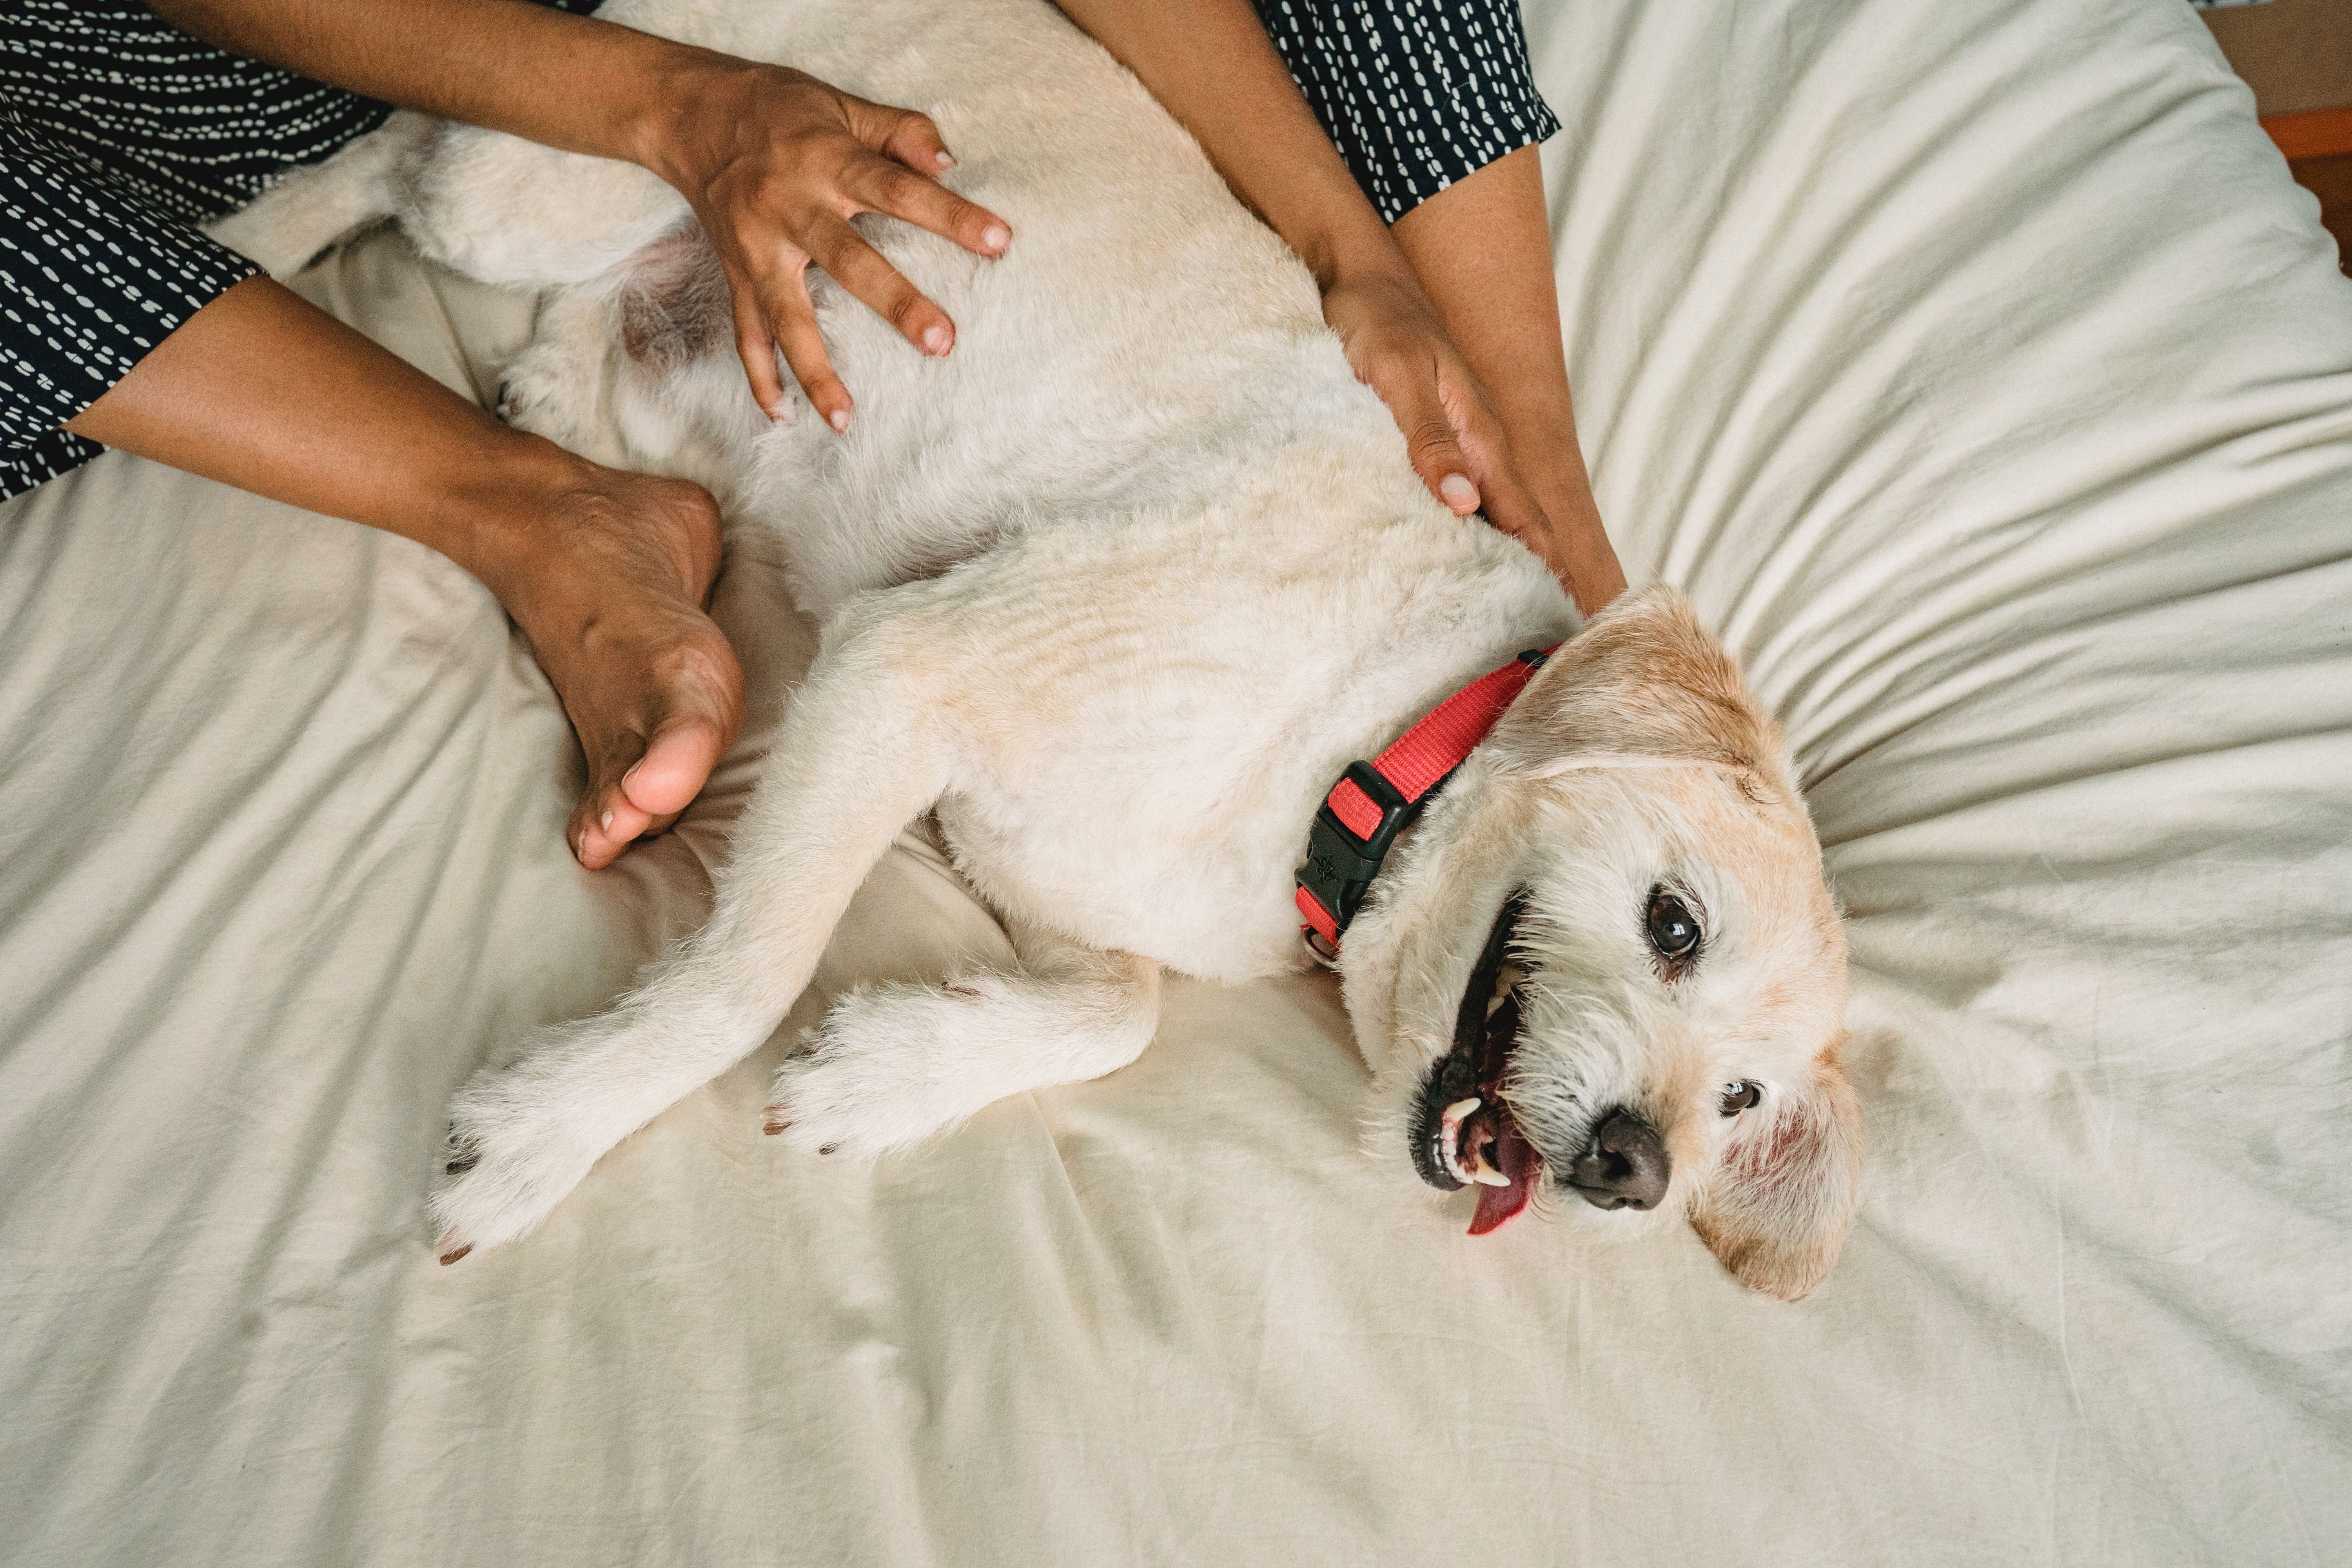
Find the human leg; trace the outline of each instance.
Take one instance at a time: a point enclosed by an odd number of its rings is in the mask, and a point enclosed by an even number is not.
[[[698,485],[603,468],[499,421],[268,279],[240,282],[198,310],[67,426],[76,434],[286,502],[395,532],[436,549],[482,581],[521,627],[565,706],[588,761],[588,784],[572,814],[568,837],[584,866],[611,864],[636,837],[666,826],[699,790],[740,724],[742,677],[730,647],[702,608],[720,562],[717,507]]]

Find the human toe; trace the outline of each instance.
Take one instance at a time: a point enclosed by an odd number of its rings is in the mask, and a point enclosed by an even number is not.
[[[588,747],[592,756],[592,781],[573,814],[569,835],[581,864],[593,870],[613,863],[636,840],[665,830],[699,793],[733,739],[740,723],[741,677],[731,652],[713,626],[711,635],[653,661],[654,688],[646,704],[654,713],[652,722],[630,726]]]

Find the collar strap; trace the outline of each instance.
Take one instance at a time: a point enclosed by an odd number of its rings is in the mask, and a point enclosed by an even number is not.
[[[1306,863],[1297,869],[1296,905],[1307,922],[1301,933],[1314,955],[1327,964],[1336,959],[1340,935],[1351,922],[1395,838],[1487,734],[1558,645],[1549,649],[1529,650],[1456,692],[1412,727],[1373,762],[1354,761],[1327,795],[1313,822]]]

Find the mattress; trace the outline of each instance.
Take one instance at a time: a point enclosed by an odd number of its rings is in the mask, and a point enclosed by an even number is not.
[[[113,455],[0,509],[0,1553],[16,1564],[1360,1563],[2328,1563],[2352,1533],[2352,283],[2201,26],[2179,1],[1529,0],[1538,79],[1566,125],[1544,155],[1586,456],[1631,578],[1680,584],[1786,721],[1848,920],[1857,979],[1851,1062],[1870,1125],[1864,1205],[1839,1270],[1793,1307],[1744,1293],[1685,1228],[1633,1247],[1530,1223],[1475,1242],[1367,1163],[1352,1124],[1364,1077],[1328,979],[1174,987],[1153,1049],[1105,1080],[1001,1102],[950,1138],[866,1168],[793,1154],[758,1132],[764,1073],[830,994],[1005,956],[1004,937],[917,826],[876,870],[779,1039],[616,1149],[530,1240],[441,1269],[421,1210],[447,1096],[482,1058],[542,1021],[591,1012],[698,916],[759,757],[814,639],[788,606],[772,544],[734,537],[717,605],[759,694],[741,744],[680,828],[595,876],[570,862],[560,833],[581,767],[553,695],[487,592],[427,550]],[[453,386],[488,400],[532,306],[441,274],[380,233],[312,268],[304,290]]]

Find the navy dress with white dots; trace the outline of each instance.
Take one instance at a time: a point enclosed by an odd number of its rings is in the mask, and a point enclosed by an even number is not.
[[[194,226],[242,206],[290,168],[320,161],[384,121],[390,107],[219,49],[170,27],[137,0],[0,0],[0,500],[81,465],[104,448],[62,429],[203,305],[259,269]],[[1531,82],[1517,0],[1253,0],[1277,49],[1383,220],[1391,222],[1448,184],[1559,128]],[[597,0],[540,0],[569,11],[592,11]]]

